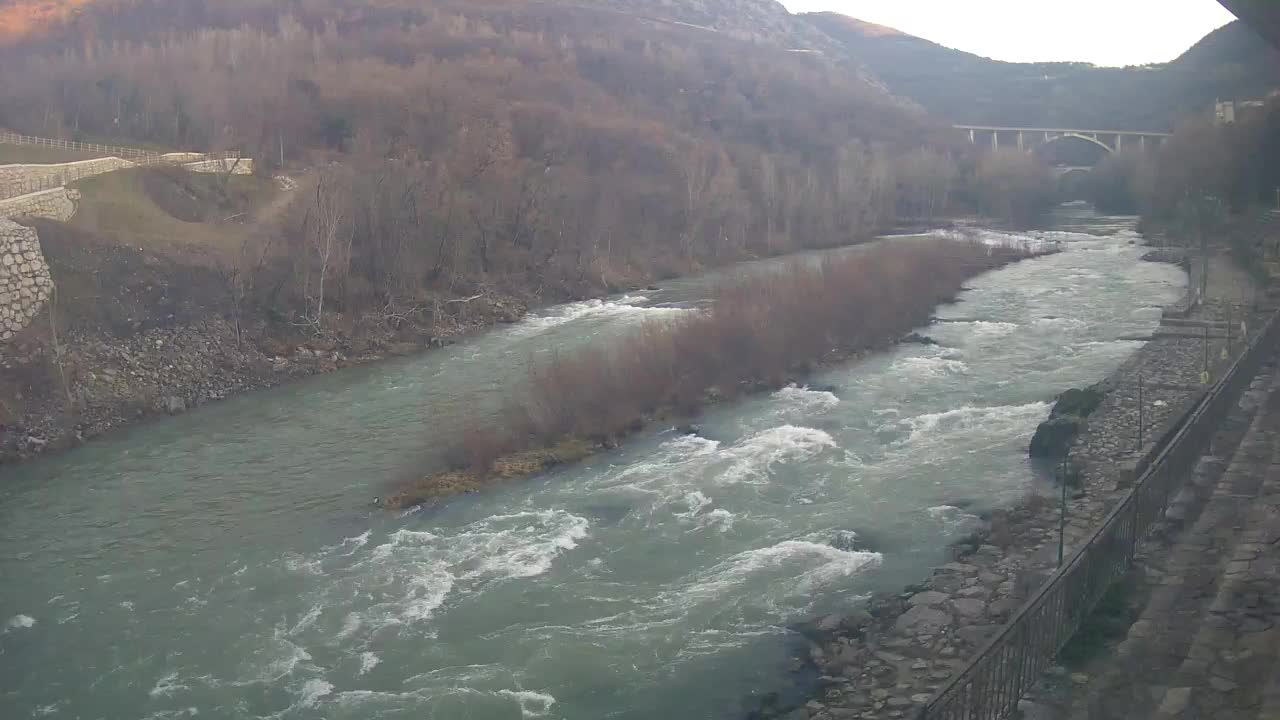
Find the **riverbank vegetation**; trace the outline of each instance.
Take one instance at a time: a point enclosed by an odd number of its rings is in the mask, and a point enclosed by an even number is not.
[[[1011,149],[984,153],[978,157],[972,187],[978,209],[986,216],[999,219],[1013,226],[1027,227],[1057,202],[1055,183],[1043,161],[1028,153]]]
[[[539,471],[610,446],[653,421],[692,417],[708,403],[757,390],[781,387],[819,364],[890,344],[910,329],[926,323],[935,306],[956,296],[966,279],[1033,254],[1028,248],[991,246],[936,238],[884,242],[827,258],[819,264],[799,259],[779,271],[730,282],[716,289],[710,309],[659,322],[649,322],[607,346],[590,346],[532,363],[525,387],[513,389],[509,401],[494,418],[483,418],[462,429],[455,444],[443,452],[450,469],[413,482],[389,501],[396,508]]]
[[[1141,214],[1146,228],[1159,231],[1177,243],[1194,247],[1226,239],[1235,257],[1252,270],[1257,270],[1267,249],[1256,246],[1265,230],[1257,225],[1264,210],[1280,208],[1280,96],[1259,105],[1240,107],[1235,123],[1215,124],[1206,119],[1185,122],[1157,153],[1126,152],[1107,157],[1087,179],[1085,187],[1088,198],[1104,212]]]

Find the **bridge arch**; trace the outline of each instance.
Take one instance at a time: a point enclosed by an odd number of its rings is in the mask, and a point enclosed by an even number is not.
[[[1113,154],[1115,149],[1094,137],[1072,132],[1068,132],[1050,138],[1032,148],[1031,152],[1036,152],[1040,149],[1051,145],[1062,140],[1071,139],[1081,140],[1097,146],[1101,148],[1108,154]]]

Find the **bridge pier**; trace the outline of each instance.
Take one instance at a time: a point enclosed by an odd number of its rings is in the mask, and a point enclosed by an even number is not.
[[[1020,130],[1017,134],[1017,146],[1019,151],[1025,151],[1024,138],[1024,133]]]

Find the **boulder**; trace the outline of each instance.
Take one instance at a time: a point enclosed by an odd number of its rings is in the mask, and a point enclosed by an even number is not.
[[[990,595],[991,590],[987,587],[980,585],[974,585],[957,591],[956,595],[961,598],[967,598],[984,599]],[[974,582],[978,582],[977,578],[973,578]]]
[[[1002,599],[991,603],[988,609],[993,618],[1001,620],[1007,620],[1019,607],[1021,603],[1013,599]]]
[[[1001,627],[997,625],[968,625],[957,629],[957,636],[963,641],[973,646],[979,646],[985,642]]]
[[[935,632],[947,626],[951,620],[950,613],[923,605],[917,605],[899,617],[894,626],[897,631],[914,633]]]
[[[1102,402],[1105,397],[1105,392],[1097,386],[1093,386],[1083,389],[1069,389],[1060,395],[1051,413],[1051,417],[1056,416],[1073,416],[1081,418],[1087,417],[1093,413]]]
[[[918,344],[928,346],[935,346],[940,344],[937,341],[930,337],[913,332],[901,338],[902,339],[898,342],[906,344]]]
[[[963,618],[968,619],[973,619],[981,617],[985,609],[986,604],[984,601],[976,599],[961,598],[952,600],[951,605],[954,610]]]
[[[1069,389],[1058,397],[1048,419],[1040,424],[1030,443],[1029,452],[1031,457],[1056,459],[1065,457],[1071,445],[1083,426],[1083,420],[1093,413],[1105,398],[1106,392],[1102,387],[1095,385],[1082,389]]]
[[[1029,455],[1033,458],[1058,459],[1066,455],[1079,432],[1081,428],[1081,423],[1079,419],[1071,417],[1057,417],[1046,420],[1038,426],[1029,446]]]
[[[947,595],[943,593],[934,591],[928,591],[917,593],[908,600],[908,604],[913,607],[918,606],[935,606],[940,605],[949,599]]]

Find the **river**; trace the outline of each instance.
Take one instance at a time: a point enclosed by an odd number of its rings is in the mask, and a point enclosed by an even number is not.
[[[1186,277],[1172,266],[1142,262],[1131,219],[1098,218],[1076,207],[1059,212],[1054,229],[1032,235],[1063,242],[1064,252],[982,275],[924,331],[941,345],[907,345],[820,373],[809,385],[716,406],[701,419],[703,437],[681,437],[661,426],[585,463],[424,510],[389,515],[370,505],[396,479],[430,462],[431,450],[466,417],[485,416],[535,354],[607,337],[641,320],[690,311],[718,276],[679,280],[651,293],[557,307],[446,349],[249,394],[171,419],[133,427],[65,454],[0,471],[0,718],[424,718],[488,720],[527,718],[739,718],[751,694],[787,690],[795,639],[787,623],[852,607],[868,594],[920,580],[979,513],[1044,485],[1026,459],[1026,443],[1058,392],[1102,379],[1139,346],[1123,337],[1151,332],[1164,305],[1181,295]]]

